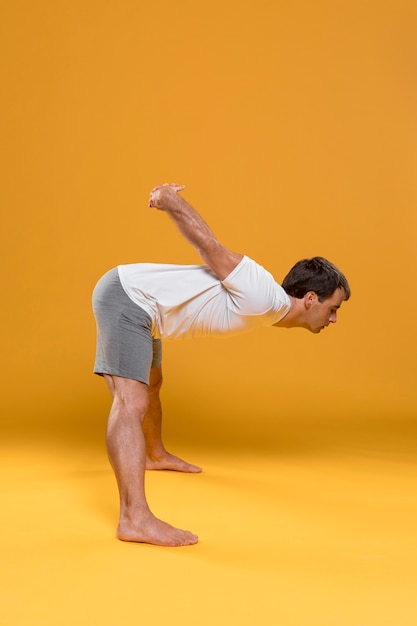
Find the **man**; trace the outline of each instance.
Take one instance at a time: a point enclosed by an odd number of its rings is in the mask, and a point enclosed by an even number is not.
[[[105,378],[113,399],[107,430],[107,445],[109,457],[117,480],[120,498],[120,517],[116,534],[120,540],[168,546],[192,545],[198,541],[197,536],[188,531],[175,528],[155,517],[148,507],[144,487],[145,469],[167,469],[194,473],[202,470],[165,451],[161,437],[161,408],[159,392],[162,381],[161,356],[161,339],[243,332],[260,326],[301,327],[316,333],[337,320],[337,312],[343,302],[351,296],[346,278],[333,264],[319,257],[298,262],[284,280],[282,286],[278,285],[269,272],[247,257],[231,251],[219,243],[203,219],[179,194],[185,187],[174,184],[155,186],[150,195],[149,206],[167,212],[184,236],[194,247],[206,265],[192,266],[137,264],[120,266],[104,275],[97,284],[93,296],[93,305],[97,323],[97,351],[94,371]]]

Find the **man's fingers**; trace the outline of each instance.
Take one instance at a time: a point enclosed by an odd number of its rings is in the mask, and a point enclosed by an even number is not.
[[[170,183],[172,184],[168,184],[168,186],[172,186],[173,187],[177,190],[181,190],[185,188],[185,185],[181,185],[177,183]]]
[[[154,197],[154,194],[164,187],[170,187],[177,193],[185,189],[185,185],[180,185],[176,183],[163,183],[165,184],[158,185],[152,189],[151,193],[150,191],[150,196],[148,204],[149,207],[156,207],[157,209],[157,205],[155,201],[157,202],[157,197]]]

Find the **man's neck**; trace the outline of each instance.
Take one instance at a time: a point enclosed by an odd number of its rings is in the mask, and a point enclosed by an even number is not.
[[[288,312],[281,320],[273,325],[277,327],[284,328],[305,327],[305,310],[304,306],[303,299],[299,299],[291,296],[289,296],[291,303],[291,307]]]

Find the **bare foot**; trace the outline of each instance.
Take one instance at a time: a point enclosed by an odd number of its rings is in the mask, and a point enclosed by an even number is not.
[[[182,530],[174,527],[156,518],[153,514],[149,513],[141,519],[140,523],[133,524],[129,521],[120,521],[117,531],[117,537],[122,541],[146,543],[162,546],[173,547],[192,545],[198,543],[198,537],[189,531]]]
[[[146,462],[146,470],[166,470],[190,473],[199,473],[203,470],[201,467],[188,463],[176,456],[164,451],[163,453],[154,458],[147,457]]]

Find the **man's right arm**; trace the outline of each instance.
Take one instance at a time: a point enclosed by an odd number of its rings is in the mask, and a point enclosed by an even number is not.
[[[184,186],[173,184],[165,184],[154,188],[150,195],[149,206],[167,212],[176,224],[182,234],[193,246],[203,260],[222,281],[232,272],[242,259],[243,255],[232,252],[217,241],[216,237],[202,218],[177,192],[184,190]]]

